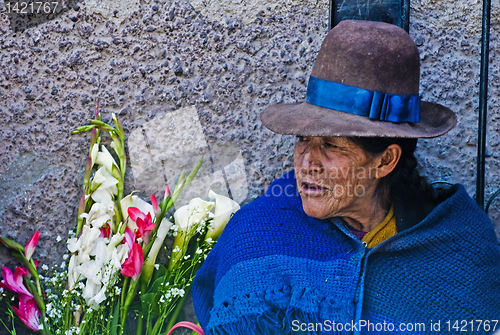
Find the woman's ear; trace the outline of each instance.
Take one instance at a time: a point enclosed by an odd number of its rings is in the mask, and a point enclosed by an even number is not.
[[[393,171],[402,155],[402,151],[401,147],[397,144],[390,144],[386,149],[377,159],[378,167],[378,172],[377,177],[381,178],[385,177]]]

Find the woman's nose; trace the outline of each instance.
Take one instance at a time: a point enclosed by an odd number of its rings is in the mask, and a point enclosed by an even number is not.
[[[319,145],[309,144],[303,153],[303,157],[301,167],[307,171],[308,172],[315,171],[320,172],[323,170],[323,166],[321,160],[321,151]]]

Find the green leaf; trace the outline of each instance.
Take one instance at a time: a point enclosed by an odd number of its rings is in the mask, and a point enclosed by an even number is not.
[[[160,263],[159,266],[158,270],[154,271],[150,282],[153,283],[150,285],[150,289],[149,287],[148,292],[152,292],[150,291],[155,288],[156,288],[157,290],[158,286],[155,286],[158,279],[165,280],[163,279],[167,278],[168,272],[166,268],[162,265]]]

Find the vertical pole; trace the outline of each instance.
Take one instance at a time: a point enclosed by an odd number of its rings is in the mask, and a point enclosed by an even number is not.
[[[329,3],[329,17],[328,30],[330,30],[334,27],[332,26],[333,24],[334,10],[334,0],[330,0]]]
[[[485,168],[486,133],[487,112],[488,80],[489,52],[490,15],[491,9],[491,0],[483,0],[482,34],[481,49],[480,87],[479,96],[478,138],[477,174],[476,195],[476,202],[480,208],[484,209]]]
[[[401,9],[402,9],[401,14],[401,28],[403,28],[408,34],[409,32],[409,26],[410,6],[410,0],[402,0]]]

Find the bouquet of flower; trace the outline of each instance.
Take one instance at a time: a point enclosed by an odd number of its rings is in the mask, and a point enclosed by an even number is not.
[[[168,213],[183,190],[193,179],[202,164],[201,160],[187,177],[182,173],[171,193],[167,184],[161,203],[151,194],[151,204],[143,200],[133,193],[123,197],[126,163],[124,131],[117,117],[113,115],[114,127],[103,122],[96,103],[95,118],[90,120],[88,125],[77,128],[73,133],[91,132],[89,153],[86,162],[83,184],[83,194],[79,204],[76,231],[70,233],[67,243],[69,251],[59,269],[50,271],[45,264],[38,270],[38,262],[32,258],[40,235],[37,231],[25,246],[1,236],[0,242],[10,250],[12,254],[23,262],[24,267],[17,267],[14,272],[3,266],[0,291],[7,304],[7,313],[12,321],[12,327],[4,326],[14,335],[16,320],[20,320],[26,327],[41,334],[124,334],[135,328],[135,334],[167,334],[176,322],[195,274],[233,213],[239,209],[239,205],[230,199],[210,191],[208,196],[213,202],[195,198],[175,211],[172,220],[167,219]],[[168,236],[175,238],[167,266],[157,263],[158,254]],[[118,163],[101,142],[101,132],[109,133],[111,140],[111,146],[118,159]]]

